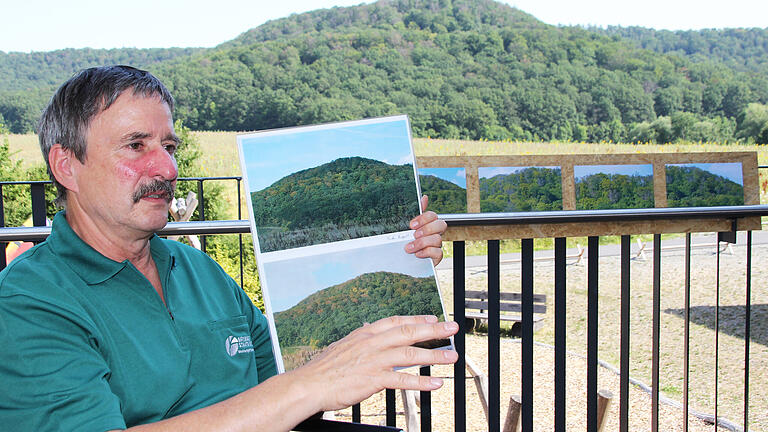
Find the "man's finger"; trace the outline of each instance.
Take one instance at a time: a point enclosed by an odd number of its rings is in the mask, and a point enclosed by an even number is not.
[[[411,316],[393,316],[381,319],[367,325],[356,330],[364,330],[367,332],[373,332],[378,333],[385,332],[393,328],[408,325],[429,324],[437,322],[437,317],[433,315],[415,315]]]
[[[387,388],[394,389],[429,391],[435,390],[441,387],[443,383],[442,379],[436,377],[412,375],[407,373],[399,372],[391,372],[382,377],[382,385]]]
[[[458,354],[452,350],[433,350],[411,346],[405,346],[403,347],[395,348],[388,351],[388,357],[391,358],[393,367],[406,367],[420,365],[449,364],[455,363],[458,359]]]
[[[431,211],[427,211],[413,218],[410,222],[409,227],[412,229],[417,229],[438,219],[437,214]]]
[[[376,343],[383,348],[393,348],[412,345],[419,342],[447,338],[455,334],[458,330],[458,324],[451,321],[431,324],[414,324],[401,326],[392,328],[383,333]]]

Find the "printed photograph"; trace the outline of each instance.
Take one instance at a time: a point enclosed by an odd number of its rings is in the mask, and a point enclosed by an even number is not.
[[[450,167],[448,168],[418,168],[421,193],[429,197],[429,209],[439,214],[454,213],[467,213],[466,170],[462,167]]]
[[[260,132],[238,137],[242,164],[261,253],[407,230],[410,219],[419,213],[408,118],[404,116]]]
[[[592,165],[574,166],[576,201],[576,210],[654,208],[653,176],[653,165]]]
[[[441,300],[430,260],[417,258],[404,252],[404,246],[411,239],[406,235],[402,240],[349,248],[322,253],[316,253],[264,263],[264,271],[279,345],[285,370],[291,370],[304,364],[325,347],[366,323],[394,315],[409,315],[432,314],[444,321]],[[438,340],[418,345],[428,349],[451,345],[449,340]]]
[[[744,204],[743,176],[741,163],[705,163],[669,164],[665,166],[667,187],[667,207],[674,207],[734,206]]]
[[[562,183],[560,166],[527,166],[525,167],[479,167],[480,208],[481,212],[517,212],[540,211],[562,210]]]

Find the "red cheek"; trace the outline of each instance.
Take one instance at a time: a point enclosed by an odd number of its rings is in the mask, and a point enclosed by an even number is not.
[[[141,171],[142,163],[138,161],[126,161],[119,164],[117,168],[117,173],[120,178],[125,179],[131,179],[137,177]]]

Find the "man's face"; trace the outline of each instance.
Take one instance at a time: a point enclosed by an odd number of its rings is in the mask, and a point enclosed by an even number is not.
[[[77,178],[78,192],[76,196],[77,204],[88,217],[98,224],[118,235],[125,233],[129,236],[149,234],[165,226],[178,172],[174,154],[178,144],[169,107],[159,97],[146,97],[134,95],[131,88],[121,94],[109,108],[94,117],[86,134],[87,149],[85,163],[79,166]]]

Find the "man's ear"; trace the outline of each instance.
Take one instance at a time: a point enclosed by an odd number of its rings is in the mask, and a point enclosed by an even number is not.
[[[56,143],[51,148],[48,155],[48,159],[51,171],[56,180],[67,189],[73,192],[78,192],[78,188],[76,179],[77,167],[73,165],[80,164],[71,151],[62,147],[61,144]]]

